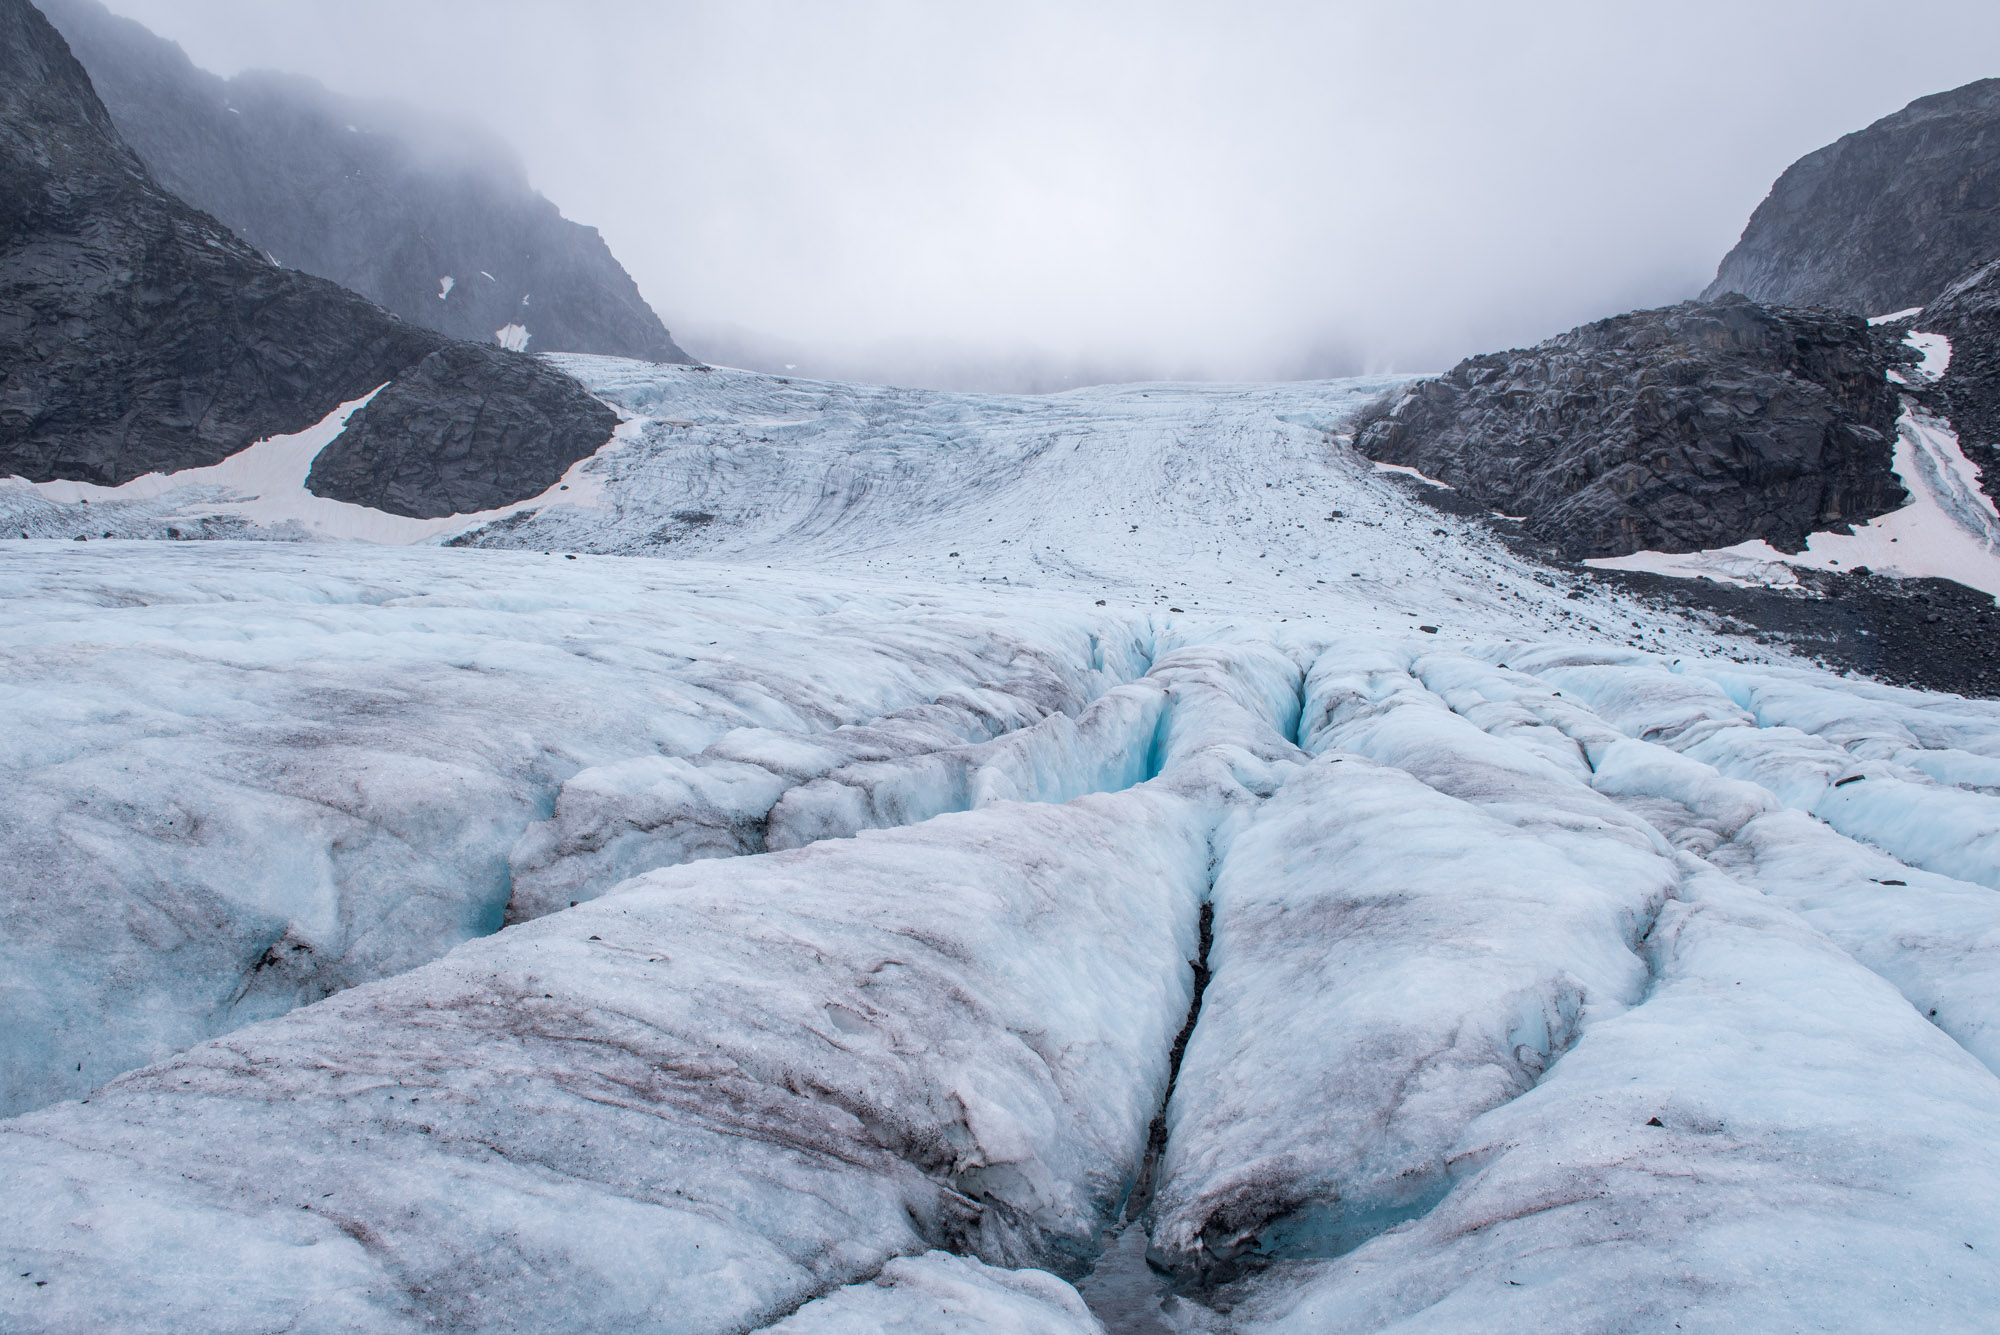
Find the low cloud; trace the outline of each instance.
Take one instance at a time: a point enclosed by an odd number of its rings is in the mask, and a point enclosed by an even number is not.
[[[1036,390],[1106,378],[1289,378],[1442,366],[1473,351],[1532,342],[1589,318],[1690,296],[1704,284],[1777,173],[1793,159],[1922,95],[1985,75],[1984,54],[2000,49],[2000,13],[1987,5],[1929,5],[1922,40],[1889,30],[1877,4],[1467,5],[903,4],[556,5],[543,0],[340,0],[111,0],[222,74],[260,65],[309,73],[339,91],[394,98],[481,124],[516,146],[534,182],[572,217],[598,226],[676,335],[696,355],[773,369],[952,387]]]

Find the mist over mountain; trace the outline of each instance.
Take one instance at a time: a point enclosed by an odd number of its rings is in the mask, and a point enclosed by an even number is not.
[[[1084,366],[1118,376],[1265,380],[1302,374],[1440,371],[1472,353],[1530,345],[1605,315],[1694,297],[1787,163],[1923,95],[1989,74],[1984,55],[2000,44],[2000,10],[1971,0],[1941,0],[1926,11],[1924,41],[1880,41],[1881,10],[1860,0],[1621,7],[1560,0],[1527,10],[1278,1],[1231,13],[1183,0],[924,8],[877,0],[824,8],[754,0],[720,7],[603,0],[572,12],[530,0],[376,0],[272,6],[257,0],[112,0],[215,71],[296,70],[348,95],[394,99],[490,128],[519,150],[537,189],[601,231],[683,344],[701,356],[768,369],[809,362],[858,380],[913,384],[945,348],[952,388],[1017,387]],[[722,355],[705,341],[733,327],[796,350],[778,360]],[[959,374],[960,348],[1003,375],[985,387]],[[1352,358],[1301,359],[1301,347],[1353,352]]]
[[[271,263],[214,219],[159,186],[126,143],[60,35],[27,0],[0,0],[0,135],[0,470],[24,483],[60,481],[115,489],[148,476],[199,474],[268,441],[332,424],[294,481],[308,495],[335,495],[409,517],[474,512],[554,486],[568,464],[604,445],[617,421],[610,410],[542,361],[486,342],[456,342],[406,321],[327,280]],[[109,532],[101,525],[83,525],[79,538]]]
[[[530,187],[514,151],[489,134],[393,105],[341,96],[302,76],[254,70],[226,80],[196,67],[178,47],[93,0],[49,0],[46,10],[88,72],[121,134],[163,186],[219,219],[277,263],[333,280],[418,325],[456,337],[542,351],[594,352],[671,362],[688,361],[595,230],[569,220]]]
[[[1823,305],[1871,316],[1924,306],[1954,280],[2000,254],[2000,79],[1986,79],[1925,97],[1798,160],[1781,175],[1751,217],[1737,245],[1725,256],[1704,297],[1735,291],[1759,300],[1795,305]]]

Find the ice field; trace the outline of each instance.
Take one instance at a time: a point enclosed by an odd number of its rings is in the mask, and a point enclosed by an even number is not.
[[[158,479],[125,495],[1,487],[0,610],[0,1094],[0,1327],[11,1330],[1241,1331],[1990,1330],[2000,1283],[2000,705],[1846,680],[1528,562],[1346,449],[1342,423],[1388,380],[1271,386],[1128,386],[1037,398],[954,395],[564,357],[627,420],[563,492],[416,532],[353,516],[352,532],[416,545],[322,539],[342,516],[240,482]],[[263,540],[162,542],[166,528]]]

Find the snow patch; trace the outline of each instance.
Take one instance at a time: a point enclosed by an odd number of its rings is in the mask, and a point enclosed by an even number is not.
[[[455,285],[455,279],[448,275],[439,278],[440,289],[437,295],[439,300],[445,300]]]
[[[496,342],[501,348],[516,352],[526,352],[531,335],[526,327],[518,323],[510,323],[494,331]]]
[[[1942,376],[1947,372],[1952,354],[1952,346],[1948,337],[1942,334],[1912,331],[1904,341],[1920,353],[1923,359],[1918,369],[1921,374],[1934,379]]]
[[[1449,484],[1430,477],[1412,467],[1377,461],[1371,461],[1376,472],[1381,473],[1392,473],[1407,476],[1432,487],[1449,491],[1456,489]]]

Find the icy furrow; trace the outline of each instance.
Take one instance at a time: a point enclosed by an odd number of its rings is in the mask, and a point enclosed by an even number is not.
[[[1848,697],[1821,686],[1715,663],[1684,663],[1676,673],[1641,655],[1628,662],[1559,662],[1539,674],[1587,700],[1627,734],[1661,742],[1728,775],[1761,785],[1784,804],[1808,812],[1844,834],[1879,847],[1903,863],[2000,890],[2000,798],[1935,781],[1910,761],[1921,745],[1913,724],[1976,748],[1995,744],[1994,719],[1974,717],[1949,725],[1944,718],[1901,718],[1882,701]],[[1947,765],[1965,766],[1955,749],[1939,758]]]
[[[1167,706],[1167,695],[1156,683],[1142,681],[1112,690],[1092,703],[1077,720],[1062,714],[983,744],[935,751],[906,759],[857,763],[789,791],[770,810],[767,839],[772,848],[798,848],[824,838],[845,837],[863,830],[917,823],[948,811],[975,810],[999,801],[1064,802],[1089,793],[1119,791],[1145,781],[1156,772],[1156,740]]]
[[[594,897],[627,876],[693,859],[796,848],[869,829],[894,828],[1003,801],[1063,802],[1085,794],[1123,790],[1155,776],[1170,754],[1176,682],[1227,698],[1256,717],[1253,729],[1289,732],[1298,708],[1297,667],[1275,650],[1240,647],[1230,650],[1184,648],[1166,655],[1141,679],[1098,696],[1075,719],[1062,712],[985,728],[996,737],[966,745],[937,745],[976,722],[993,724],[992,711],[937,722],[938,709],[910,711],[909,729],[875,725],[808,737],[764,732],[731,734],[696,758],[650,757],[582,773],[565,785],[553,819],[532,828],[517,847],[511,921],[526,920]],[[1242,698],[1235,679],[1262,668],[1251,699]],[[1216,744],[1219,737],[1203,735],[1193,749]],[[1241,731],[1241,719],[1230,718],[1222,730]]]
[[[1899,989],[1914,1007],[1990,1068],[2000,1073],[2000,896],[1985,888],[1909,867],[1783,804],[1758,785],[1725,778],[1709,766],[1660,746],[1626,739],[1606,749],[1599,758],[1595,786],[1640,810],[1676,844],[1786,907]]]
[[[1101,686],[1109,659],[1113,681],[1144,667],[1143,644],[1127,636],[1111,652],[1093,635],[1090,675],[1064,681],[1058,672],[999,685],[966,685],[946,697],[865,723],[813,733],[735,729],[695,756],[647,755],[579,772],[561,785],[551,819],[531,825],[510,854],[513,888],[506,919],[521,922],[590,899],[631,876],[693,860],[800,847],[818,838],[904,824],[1006,797],[1053,801],[1130,786],[1147,776],[1121,755],[1133,742],[1105,735],[1111,717],[1131,714],[1131,691],[1090,702],[1088,692]]]
[[[1168,1146],[1152,1235],[1153,1255],[1179,1272],[1215,1279],[1262,1258],[1338,1255],[1433,1206],[1449,1185],[1445,1155],[1470,1120],[1529,1089],[1591,1019],[1640,1000],[1648,975],[1634,948],[1679,878],[1658,836],[1531,747],[1496,740],[1423,689],[1395,651],[1346,648],[1321,656],[1306,679],[1307,747],[1322,754],[1260,808],[1229,846],[1217,876],[1212,978],[1168,1115]]]
[[[1769,693],[1726,691],[1704,676],[1669,672],[1651,663],[1573,664],[1547,673],[1635,736],[1590,746],[1594,785],[1655,825],[1676,847],[1701,857],[1792,910],[1902,992],[1913,1006],[1993,1070],[2000,1071],[2000,896],[1984,886],[1912,867],[1849,835],[1872,831],[1880,844],[1944,861],[1968,859],[1948,841],[1965,835],[1959,808],[1972,795],[1893,779],[1878,761],[1869,783],[1833,786],[1839,775],[1859,769],[1843,745],[1787,726],[1762,728],[1736,697],[1772,706]],[[1895,750],[1913,739],[1912,722],[1930,739],[1979,743],[1976,717],[1941,733],[1939,721],[1895,716],[1884,701],[1840,700],[1824,690],[1798,690],[1794,682],[1786,715],[1865,751],[1893,752],[1899,760],[1942,753]],[[1900,825],[1880,820],[1880,805],[1857,811],[1839,794],[1865,786],[1900,794],[1906,819]],[[1934,810],[1943,829],[1926,840],[1918,837]]]
[[[1643,1005],[1597,1023],[1535,1089],[1473,1122],[1448,1156],[1458,1184],[1435,1210],[1335,1261],[1284,1264],[1221,1294],[1236,1332],[1509,1331],[1586,1335],[1617,1329],[1981,1332],[1990,1327],[1992,1294],[2000,1287],[2000,1082],[1915,1015],[1898,995],[1790,914],[1694,863],[1679,902],[1668,904],[1649,943],[1659,981]]]
[[[1197,900],[1207,887],[1213,808],[1151,785],[1059,806],[1009,804],[788,853],[693,864],[644,877],[594,902],[461,947],[442,961],[249,1028],[116,1082],[92,1097],[0,1125],[0,1244],[24,1268],[55,1277],[30,1306],[13,1287],[0,1292],[10,1330],[171,1327],[198,1313],[204,1330],[466,1326],[711,1331],[749,1324],[877,1272],[890,1257],[945,1246],[1002,1265],[1080,1270],[1135,1174],[1189,992]],[[170,1217],[191,1245],[169,1256],[133,1240]]]

